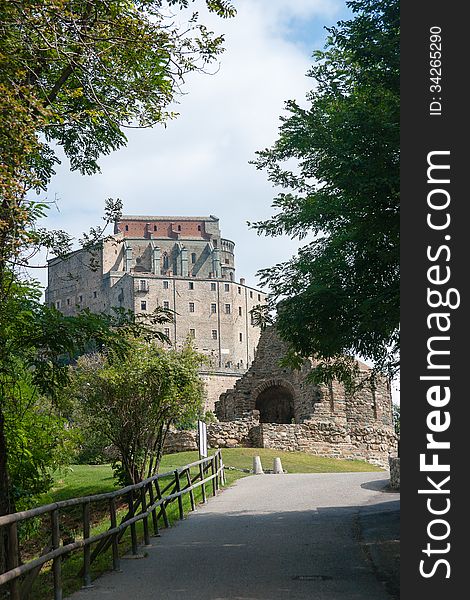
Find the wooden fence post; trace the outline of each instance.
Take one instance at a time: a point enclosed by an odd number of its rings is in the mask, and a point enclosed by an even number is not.
[[[201,486],[201,488],[203,503],[206,503],[207,501],[206,496],[205,483],[202,483]],[[200,478],[202,482],[204,481],[204,468],[202,462],[201,464],[200,462],[199,467]]]
[[[189,492],[191,508],[192,511],[195,511],[195,502],[194,493],[192,489],[190,489]],[[192,484],[191,479],[190,470],[189,467],[186,471],[188,487],[191,487]]]
[[[91,585],[90,563],[91,547],[89,544],[85,544],[83,551],[83,558],[84,562],[83,567],[83,587],[87,588],[92,586]],[[90,537],[90,502],[86,502],[83,506],[83,536],[84,540]]]
[[[59,556],[53,559],[53,568],[54,590],[54,600],[62,600],[61,564],[62,558],[63,557]],[[56,549],[60,547],[60,531],[59,512],[57,508],[51,512],[52,543],[52,548]]]
[[[152,515],[152,520],[154,536],[160,536],[158,525],[158,521],[156,509],[154,507],[151,513]],[[150,482],[149,487],[149,493],[150,505],[154,506],[153,505],[155,501],[155,496],[153,488],[152,482]]]
[[[150,540],[148,522],[148,518],[146,515],[143,519],[144,539],[144,543],[146,546],[150,546]],[[146,497],[146,487],[142,485],[141,492],[141,507],[142,513],[146,512],[147,508]]]
[[[180,479],[178,469],[176,469],[174,473],[175,473],[175,476],[176,490],[179,494],[177,498],[178,499],[179,515],[180,520],[184,520],[184,515],[183,502],[181,494]]]
[[[119,532],[115,532],[117,533],[112,534],[112,548],[113,566],[113,570],[118,571],[120,568],[119,550],[118,543]],[[110,514],[111,528],[117,527],[117,516],[115,499],[113,496],[110,500]]]
[[[210,462],[212,479],[213,495],[214,496],[216,496],[217,490],[216,484],[215,465],[215,459],[213,455]]]
[[[130,526],[131,530],[131,535],[132,553],[135,557],[138,553],[137,537],[136,530],[136,525],[134,521]],[[135,516],[134,505],[134,497],[133,490],[131,490],[128,495],[129,516],[131,520]]]
[[[17,522],[12,522],[8,527],[8,564],[7,569],[10,570],[19,566],[19,556]],[[15,579],[10,582],[9,588],[11,600],[20,600],[20,592],[19,579]]]

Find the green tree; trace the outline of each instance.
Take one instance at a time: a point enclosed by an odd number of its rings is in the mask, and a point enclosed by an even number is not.
[[[377,369],[392,375],[398,367],[399,333],[399,0],[353,0],[347,3],[354,16],[330,29],[325,49],[314,53],[316,62],[308,74],[315,82],[315,88],[307,95],[308,107],[302,107],[295,101],[286,102],[287,115],[281,118],[279,138],[272,147],[259,152],[255,164],[258,169],[266,169],[270,182],[285,189],[274,199],[273,207],[278,211],[271,219],[253,224],[258,233],[273,236],[284,234],[302,239],[312,234],[313,240],[302,247],[296,256],[286,262],[260,272],[263,283],[271,287],[271,302],[277,305],[277,326],[281,335],[292,346],[291,359],[314,356],[321,362],[316,377],[325,381],[335,376],[345,380],[351,379],[353,361],[344,360],[343,355],[357,355],[374,362]]]
[[[175,423],[193,420],[203,413],[203,385],[198,372],[204,357],[194,351],[188,343],[181,351],[165,349],[151,341],[137,340],[130,341],[130,349],[124,358],[113,352],[83,356],[79,359],[76,367],[72,367],[72,381],[67,393],[76,399],[78,419],[93,429],[98,429],[119,454],[119,460],[114,467],[121,484],[135,483],[157,472],[162,454],[165,437],[170,426]]]
[[[204,70],[222,51],[223,36],[216,36],[199,22],[197,12],[188,19],[187,27],[179,28],[169,11],[189,7],[190,0],[46,0],[13,0],[0,3],[0,222],[0,345],[0,467],[0,515],[11,509],[4,410],[12,396],[17,360],[34,370],[35,384],[53,396],[64,373],[61,362],[63,354],[74,354],[93,340],[116,339],[108,327],[117,325],[114,320],[83,313],[77,320],[66,320],[52,310],[40,308],[36,292],[22,282],[22,269],[39,249],[45,248],[60,256],[70,249],[70,237],[64,232],[51,232],[37,226],[38,219],[44,215],[46,204],[33,202],[28,194],[31,190],[44,191],[58,162],[57,147],[61,147],[74,170],[88,175],[99,171],[98,158],[124,145],[126,128],[152,126],[176,115],[168,108],[177,101],[186,73]],[[228,0],[205,0],[208,10],[226,18],[235,12]],[[119,201],[107,203],[105,220],[111,223],[119,210]],[[103,233],[101,229],[92,232],[84,242],[91,248]]]

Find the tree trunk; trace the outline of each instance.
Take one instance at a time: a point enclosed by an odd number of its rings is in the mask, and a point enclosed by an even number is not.
[[[5,433],[5,425],[3,412],[0,404],[0,516],[11,513],[10,489],[7,464],[7,449]],[[6,528],[0,528],[0,573],[7,571],[7,555],[8,541]]]

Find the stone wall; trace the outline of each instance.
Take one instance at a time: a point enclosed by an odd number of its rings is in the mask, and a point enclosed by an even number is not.
[[[200,376],[204,383],[205,401],[204,411],[214,411],[216,402],[222,393],[234,387],[237,380],[243,375],[244,371],[219,371],[201,371]]]
[[[363,460],[387,468],[389,454],[396,451],[396,436],[387,428],[375,428],[368,426],[351,428],[327,422],[318,422],[316,423],[294,424],[260,424],[258,434],[260,447],[273,448],[288,451],[300,451],[310,454],[328,457]]]
[[[341,425],[327,422],[296,424],[274,424],[260,423],[255,417],[227,422],[210,423],[207,428],[209,448],[249,447],[258,448],[271,448],[286,451],[299,451],[320,456],[347,459],[365,460],[373,464],[386,468],[388,464],[389,455],[396,452],[397,443],[395,434],[386,427],[376,428],[368,426],[359,426],[352,429]],[[165,449],[166,453],[198,449],[196,431],[173,431],[168,434]]]

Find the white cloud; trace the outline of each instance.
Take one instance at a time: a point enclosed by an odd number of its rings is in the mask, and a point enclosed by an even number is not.
[[[102,159],[102,175],[83,177],[68,171],[66,160],[49,187],[49,200],[58,197],[61,213],[51,212],[48,224],[52,227],[65,229],[76,236],[100,221],[104,197],[121,197],[124,201],[124,212],[131,214],[192,215],[216,214],[219,218],[223,235],[236,242],[237,272],[254,285],[256,270],[289,258],[298,246],[294,241],[260,237],[246,227],[246,222],[268,217],[272,212],[270,206],[274,193],[265,175],[247,162],[253,159],[256,151],[270,145],[275,139],[285,99],[293,98],[302,101],[313,82],[304,76],[311,63],[311,50],[321,47],[322,25],[330,25],[343,16],[345,9],[344,3],[337,0],[240,0],[237,4],[238,16],[231,20],[221,20],[210,15],[204,18],[215,31],[226,33],[226,52],[222,55],[219,72],[211,76],[193,74],[186,83],[187,94],[180,99],[178,119],[151,130],[130,130],[128,147]],[[302,31],[302,44],[295,36],[296,28]]]

